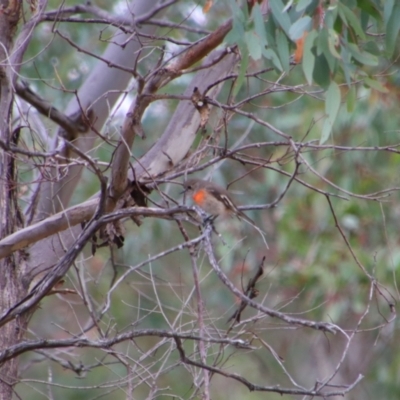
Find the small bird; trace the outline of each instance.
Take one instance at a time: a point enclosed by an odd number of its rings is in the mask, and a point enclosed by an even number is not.
[[[215,183],[199,179],[192,178],[183,183],[184,188],[184,192],[191,194],[193,202],[207,213],[216,218],[219,216],[234,215],[239,219],[243,219],[250,223],[251,225],[256,226],[255,222],[240,210],[237,207],[232,200],[228,191]]]

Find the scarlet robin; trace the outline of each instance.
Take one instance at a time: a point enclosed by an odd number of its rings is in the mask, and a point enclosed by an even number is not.
[[[256,223],[240,210],[237,207],[232,200],[228,191],[215,183],[199,179],[192,178],[183,183],[184,191],[190,193],[194,203],[206,212],[215,218],[219,216],[231,215],[235,215],[237,218],[246,220],[255,227]]]

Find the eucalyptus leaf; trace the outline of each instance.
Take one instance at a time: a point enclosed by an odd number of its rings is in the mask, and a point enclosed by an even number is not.
[[[329,29],[328,34],[328,47],[331,55],[338,59],[341,59],[341,57],[337,50],[336,51],[336,47],[339,43],[339,39],[338,36],[334,30],[333,29]]]
[[[376,56],[381,56],[381,51],[378,46],[376,42],[372,41],[368,41],[370,42],[365,43],[363,47],[364,50]]]
[[[320,145],[327,141],[329,137],[331,132],[339,110],[341,101],[341,95],[340,90],[337,84],[333,81],[332,81],[326,93],[325,107],[325,111],[327,115],[327,117],[324,123],[322,131],[320,141]]]
[[[289,16],[287,12],[283,12],[284,8],[284,3],[280,0],[274,0],[270,2],[269,3],[272,14],[277,23],[278,23],[287,35],[289,36],[289,32],[291,25],[291,21]]]
[[[308,33],[305,39],[303,49],[302,66],[304,74],[309,85],[312,85],[312,80],[315,62],[315,57],[312,51],[312,49],[315,40],[318,34],[316,30],[312,30],[312,31]]]
[[[388,21],[386,29],[386,34],[385,38],[386,50],[389,57],[392,57],[400,28],[400,3],[396,2]]]
[[[374,79],[369,78],[365,78],[364,81],[365,84],[371,88],[376,90],[382,93],[387,93],[390,91],[385,87],[378,81]]]
[[[264,22],[262,13],[260,7],[258,3],[256,3],[253,7],[252,14],[254,22],[254,28],[256,33],[259,37],[260,41],[260,44],[264,45],[264,46],[268,44],[266,31],[265,28],[265,22]]]
[[[231,44],[243,42],[244,38],[245,31],[244,29],[244,25],[240,18],[239,18],[235,16],[233,18],[232,28],[228,34],[225,39],[226,43]]]
[[[395,0],[385,0],[384,5],[384,23],[386,27],[389,20],[391,15],[392,15],[392,11],[395,3]]]
[[[356,34],[360,36],[361,39],[365,40],[366,38],[365,34],[362,28],[359,20],[357,16],[346,6],[342,3],[338,2],[338,8],[339,14],[343,20],[343,21],[348,27],[353,29]]]
[[[259,36],[256,36],[254,31],[249,31],[245,33],[245,41],[247,45],[249,52],[250,56],[256,61],[260,59],[261,57],[261,50],[260,41],[258,37]]]
[[[270,48],[262,48],[262,53],[264,57],[272,61],[272,62],[274,66],[278,71],[283,72],[283,68],[278,56],[274,50]]]
[[[317,44],[316,53],[317,55],[321,55],[324,51],[324,50],[328,49],[328,30],[325,28],[324,28],[319,31],[316,43]]]
[[[379,62],[379,58],[365,51],[360,51],[360,50],[356,44],[352,43],[348,43],[348,48],[353,57],[362,64],[370,66],[377,66]]]
[[[310,28],[312,20],[309,16],[304,16],[298,20],[290,27],[289,32],[289,36],[292,41],[295,41],[303,36],[304,32]]]
[[[311,4],[312,0],[299,0],[299,1],[296,7],[296,11],[298,12],[302,11],[306,8]]]
[[[247,46],[240,46],[241,56],[241,63],[238,77],[235,83],[235,86],[233,91],[233,95],[236,96],[241,88],[243,84],[245,77],[248,65],[249,59],[249,54],[247,48]]]
[[[284,71],[289,72],[290,65],[290,61],[289,44],[286,36],[284,32],[280,30],[278,30],[276,36],[276,43],[279,57]]]
[[[356,101],[356,96],[357,94],[356,87],[355,85],[351,85],[346,97],[346,102],[347,110],[349,113],[353,112],[355,107]]]
[[[369,16],[374,18],[374,19],[378,20],[382,18],[381,12],[375,4],[370,0],[358,0],[357,2],[357,6],[365,13]],[[387,1],[384,2],[387,3]]]
[[[347,85],[351,86],[351,76],[354,71],[355,65],[351,62],[352,58],[351,54],[345,46],[341,46],[341,54],[342,62],[341,66],[343,70],[345,77]]]
[[[328,88],[330,81],[330,75],[329,66],[323,53],[315,58],[315,64],[313,74],[313,78],[315,82],[319,85],[324,88]]]

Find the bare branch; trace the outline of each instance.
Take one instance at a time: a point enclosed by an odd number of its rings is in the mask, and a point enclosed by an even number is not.
[[[26,352],[41,349],[61,348],[72,347],[85,347],[105,349],[113,346],[119,343],[136,338],[143,337],[178,338],[184,340],[202,341],[206,343],[226,344],[239,347],[244,349],[251,348],[250,344],[245,340],[239,339],[204,337],[199,336],[189,333],[177,332],[153,329],[145,329],[141,330],[134,330],[121,334],[115,336],[111,338],[102,338],[98,340],[92,340],[85,338],[76,338],[61,340],[49,340],[27,341],[23,342],[4,351],[0,352],[0,363],[4,362]]]
[[[20,250],[43,239],[88,221],[93,217],[99,202],[97,198],[88,201],[81,205],[74,206],[53,216],[22,229],[8,236],[0,241],[0,259],[8,256],[15,251]],[[162,209],[142,207],[132,207],[119,210],[108,214],[102,217],[102,221],[106,223],[129,217],[135,216],[162,217],[171,216],[178,213],[184,213],[193,209],[182,207],[178,207],[170,209]]]
[[[335,334],[335,333],[341,329],[335,324],[322,322],[316,322],[304,319],[300,319],[291,317],[286,314],[270,309],[254,301],[236,288],[219,266],[214,254],[211,242],[211,237],[212,228],[209,226],[204,240],[205,250],[211,264],[214,270],[220,279],[229,290],[248,305],[268,315],[268,316],[277,318],[282,320],[289,324],[302,326]]]
[[[355,381],[342,391],[321,392],[320,390],[313,390],[282,388],[278,385],[274,386],[265,386],[254,384],[249,381],[239,374],[234,373],[230,373],[218,368],[192,360],[186,356],[179,337],[174,337],[177,347],[180,354],[182,362],[202,368],[219,375],[236,380],[246,386],[250,391],[271,392],[282,394],[301,395],[305,396],[320,397],[326,398],[336,396],[342,396],[353,388],[364,378],[360,374]]]
[[[143,90],[140,91],[132,104],[122,127],[121,139],[116,150],[112,165],[112,176],[110,186],[110,196],[115,202],[126,188],[128,175],[128,166],[131,154],[131,149],[135,135],[144,136],[143,129],[141,125],[142,116],[151,101],[151,95],[167,84],[173,79],[181,75],[184,70],[200,60],[222,42],[224,36],[228,33],[233,23],[229,21],[199,43],[191,47],[182,53],[178,59],[171,65],[154,72],[149,81],[144,84]],[[221,57],[225,56],[222,52]]]
[[[88,127],[81,123],[77,123],[69,117],[61,112],[53,106],[53,104],[43,99],[32,91],[26,83],[17,81],[15,84],[15,88],[16,92],[20,97],[33,106],[42,114],[50,119],[56,123],[61,127],[67,132],[70,132],[72,136],[74,132],[86,132]]]

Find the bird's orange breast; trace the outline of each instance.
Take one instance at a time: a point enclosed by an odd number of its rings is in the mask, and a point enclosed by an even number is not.
[[[200,205],[205,202],[206,196],[206,192],[204,189],[200,189],[193,193],[192,198],[195,203]]]

